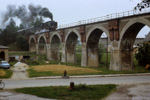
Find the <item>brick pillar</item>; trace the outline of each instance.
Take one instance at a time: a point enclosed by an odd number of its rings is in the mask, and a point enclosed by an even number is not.
[[[36,54],[39,54],[39,48],[38,39],[38,35],[37,34],[33,37],[35,37],[36,49]]]
[[[80,26],[80,32],[81,36],[82,48],[82,53],[81,62],[81,66],[87,66],[87,50],[86,43],[86,39],[85,26]]]
[[[120,53],[121,51],[117,49],[113,49],[112,51],[111,49],[111,56],[110,61],[110,65],[109,69],[111,70],[120,71],[121,69],[121,60]]]
[[[66,49],[65,44],[66,46],[65,41],[65,30],[63,29],[61,30],[60,31],[61,41],[62,49],[61,62],[66,62]]]
[[[121,70],[121,63],[120,50],[118,49],[118,45],[120,41],[119,38],[119,20],[111,20],[113,21],[109,21],[108,26],[109,24],[109,32],[110,38],[109,36],[110,40],[110,41],[112,45],[111,54],[110,61],[110,65],[109,69],[112,70],[116,70],[117,71]]]
[[[51,60],[51,49],[50,45],[51,47],[50,42],[50,32],[47,32],[44,34],[46,38],[46,46],[45,44],[46,48],[46,53],[45,53],[47,57],[48,60]]]
[[[37,43],[36,46],[36,54],[39,54],[39,48]]]
[[[108,23],[109,27],[110,40],[112,41],[117,40],[115,41],[119,41],[119,20],[113,20]]]
[[[47,59],[50,60],[51,60],[51,47],[50,43],[48,44],[46,44],[47,52]]]

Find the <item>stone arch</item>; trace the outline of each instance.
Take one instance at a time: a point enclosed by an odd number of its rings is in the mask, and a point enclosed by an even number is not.
[[[88,32],[86,39],[87,43],[86,42],[87,54],[87,65],[93,67],[98,67],[99,65],[100,60],[99,55],[98,48],[99,40],[101,36],[103,33],[104,31],[109,38],[109,33],[107,29],[106,29],[102,26],[95,26],[91,28]]]
[[[120,51],[121,66],[121,70],[133,70],[133,56],[132,58],[133,54],[132,53],[133,49],[133,45],[137,35],[142,28],[146,25],[150,28],[150,22],[147,20],[143,18],[144,19],[140,18],[136,18],[131,20],[130,20],[125,26],[121,32],[121,39],[119,45],[119,47],[118,47]]]
[[[29,37],[29,43],[30,45],[32,38],[35,42],[36,40],[34,35],[33,35]]]
[[[132,25],[136,23],[140,23],[144,25],[148,25],[146,26],[150,27],[150,21],[146,20],[148,19],[140,18],[134,18],[136,19],[132,19],[125,25],[120,34],[120,40],[122,40],[125,33]],[[119,43],[119,47],[120,49],[121,42]]]
[[[30,38],[29,44],[30,48],[30,52],[36,52],[36,42],[35,38],[31,37],[33,38]]]
[[[38,39],[38,53],[41,54],[46,54],[47,49],[46,44],[46,39],[42,34]]]
[[[70,31],[66,34],[65,39],[65,44],[68,38],[71,33],[75,33],[81,41],[81,36],[79,32],[75,29],[70,29],[72,30],[68,30]]]
[[[5,53],[6,52],[2,51],[0,53],[0,60],[5,60]]]
[[[108,37],[109,40],[109,30],[108,30],[104,27],[100,25],[96,25],[96,26],[91,27],[86,36],[86,41],[88,41],[90,34],[96,29],[103,30],[101,31],[105,32]]]
[[[60,39],[60,42],[62,40],[60,34],[56,32],[55,32],[51,35],[50,40],[50,44],[52,40],[55,35]]]
[[[65,48],[66,54],[66,62],[73,63],[75,63],[77,59],[76,58],[76,45],[78,38],[79,38],[81,42],[81,37],[78,31],[74,29],[73,29],[71,30],[67,33],[67,34],[65,38],[65,44],[66,42],[65,46],[66,50]]]
[[[61,42],[61,38],[59,34],[57,33],[55,33],[51,36],[50,41],[50,48],[51,56],[51,60],[60,61],[61,60],[60,57],[61,59],[60,54],[60,50]]]
[[[44,34],[41,34],[38,39],[38,43],[39,43],[41,38],[42,38],[46,41],[44,42],[47,43],[47,40]]]

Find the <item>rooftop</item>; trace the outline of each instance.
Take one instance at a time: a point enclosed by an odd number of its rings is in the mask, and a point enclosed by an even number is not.
[[[10,48],[2,45],[0,45],[0,49],[7,49]]]

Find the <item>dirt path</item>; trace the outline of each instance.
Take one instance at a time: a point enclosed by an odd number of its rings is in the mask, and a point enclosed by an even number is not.
[[[150,83],[146,83],[148,84],[139,84],[125,85],[121,85],[117,87],[117,91],[113,93],[104,99],[105,100],[150,100]]]
[[[16,65],[18,66],[15,66],[12,68],[13,74],[11,79],[28,79],[27,75],[28,77],[27,72],[26,70],[28,69],[28,65],[27,65],[23,63],[19,63],[19,64]]]

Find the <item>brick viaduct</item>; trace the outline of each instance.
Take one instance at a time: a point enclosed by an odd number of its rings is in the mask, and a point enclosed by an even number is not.
[[[81,66],[88,66],[95,67],[99,66],[98,48],[98,44],[99,40],[100,39],[103,32],[105,32],[110,42],[111,48],[111,55],[109,69],[118,71],[121,70],[132,70],[133,68],[132,50],[134,41],[137,35],[142,28],[146,25],[150,28],[150,12],[148,11],[143,13],[134,11],[127,11],[129,12],[118,13],[109,15],[95,19],[88,20],[88,22],[86,21],[80,21],[77,23],[60,26],[61,27],[54,31],[46,32],[39,34],[31,35],[29,38],[29,43],[30,51],[35,52],[38,54],[46,54],[48,59],[51,60],[57,60],[63,62],[65,62],[74,63],[76,59],[75,52],[75,50],[76,42],[78,38],[81,40],[82,50],[81,62]],[[61,45],[62,49],[61,49],[62,54],[60,58],[60,56],[59,49],[59,45]]]

